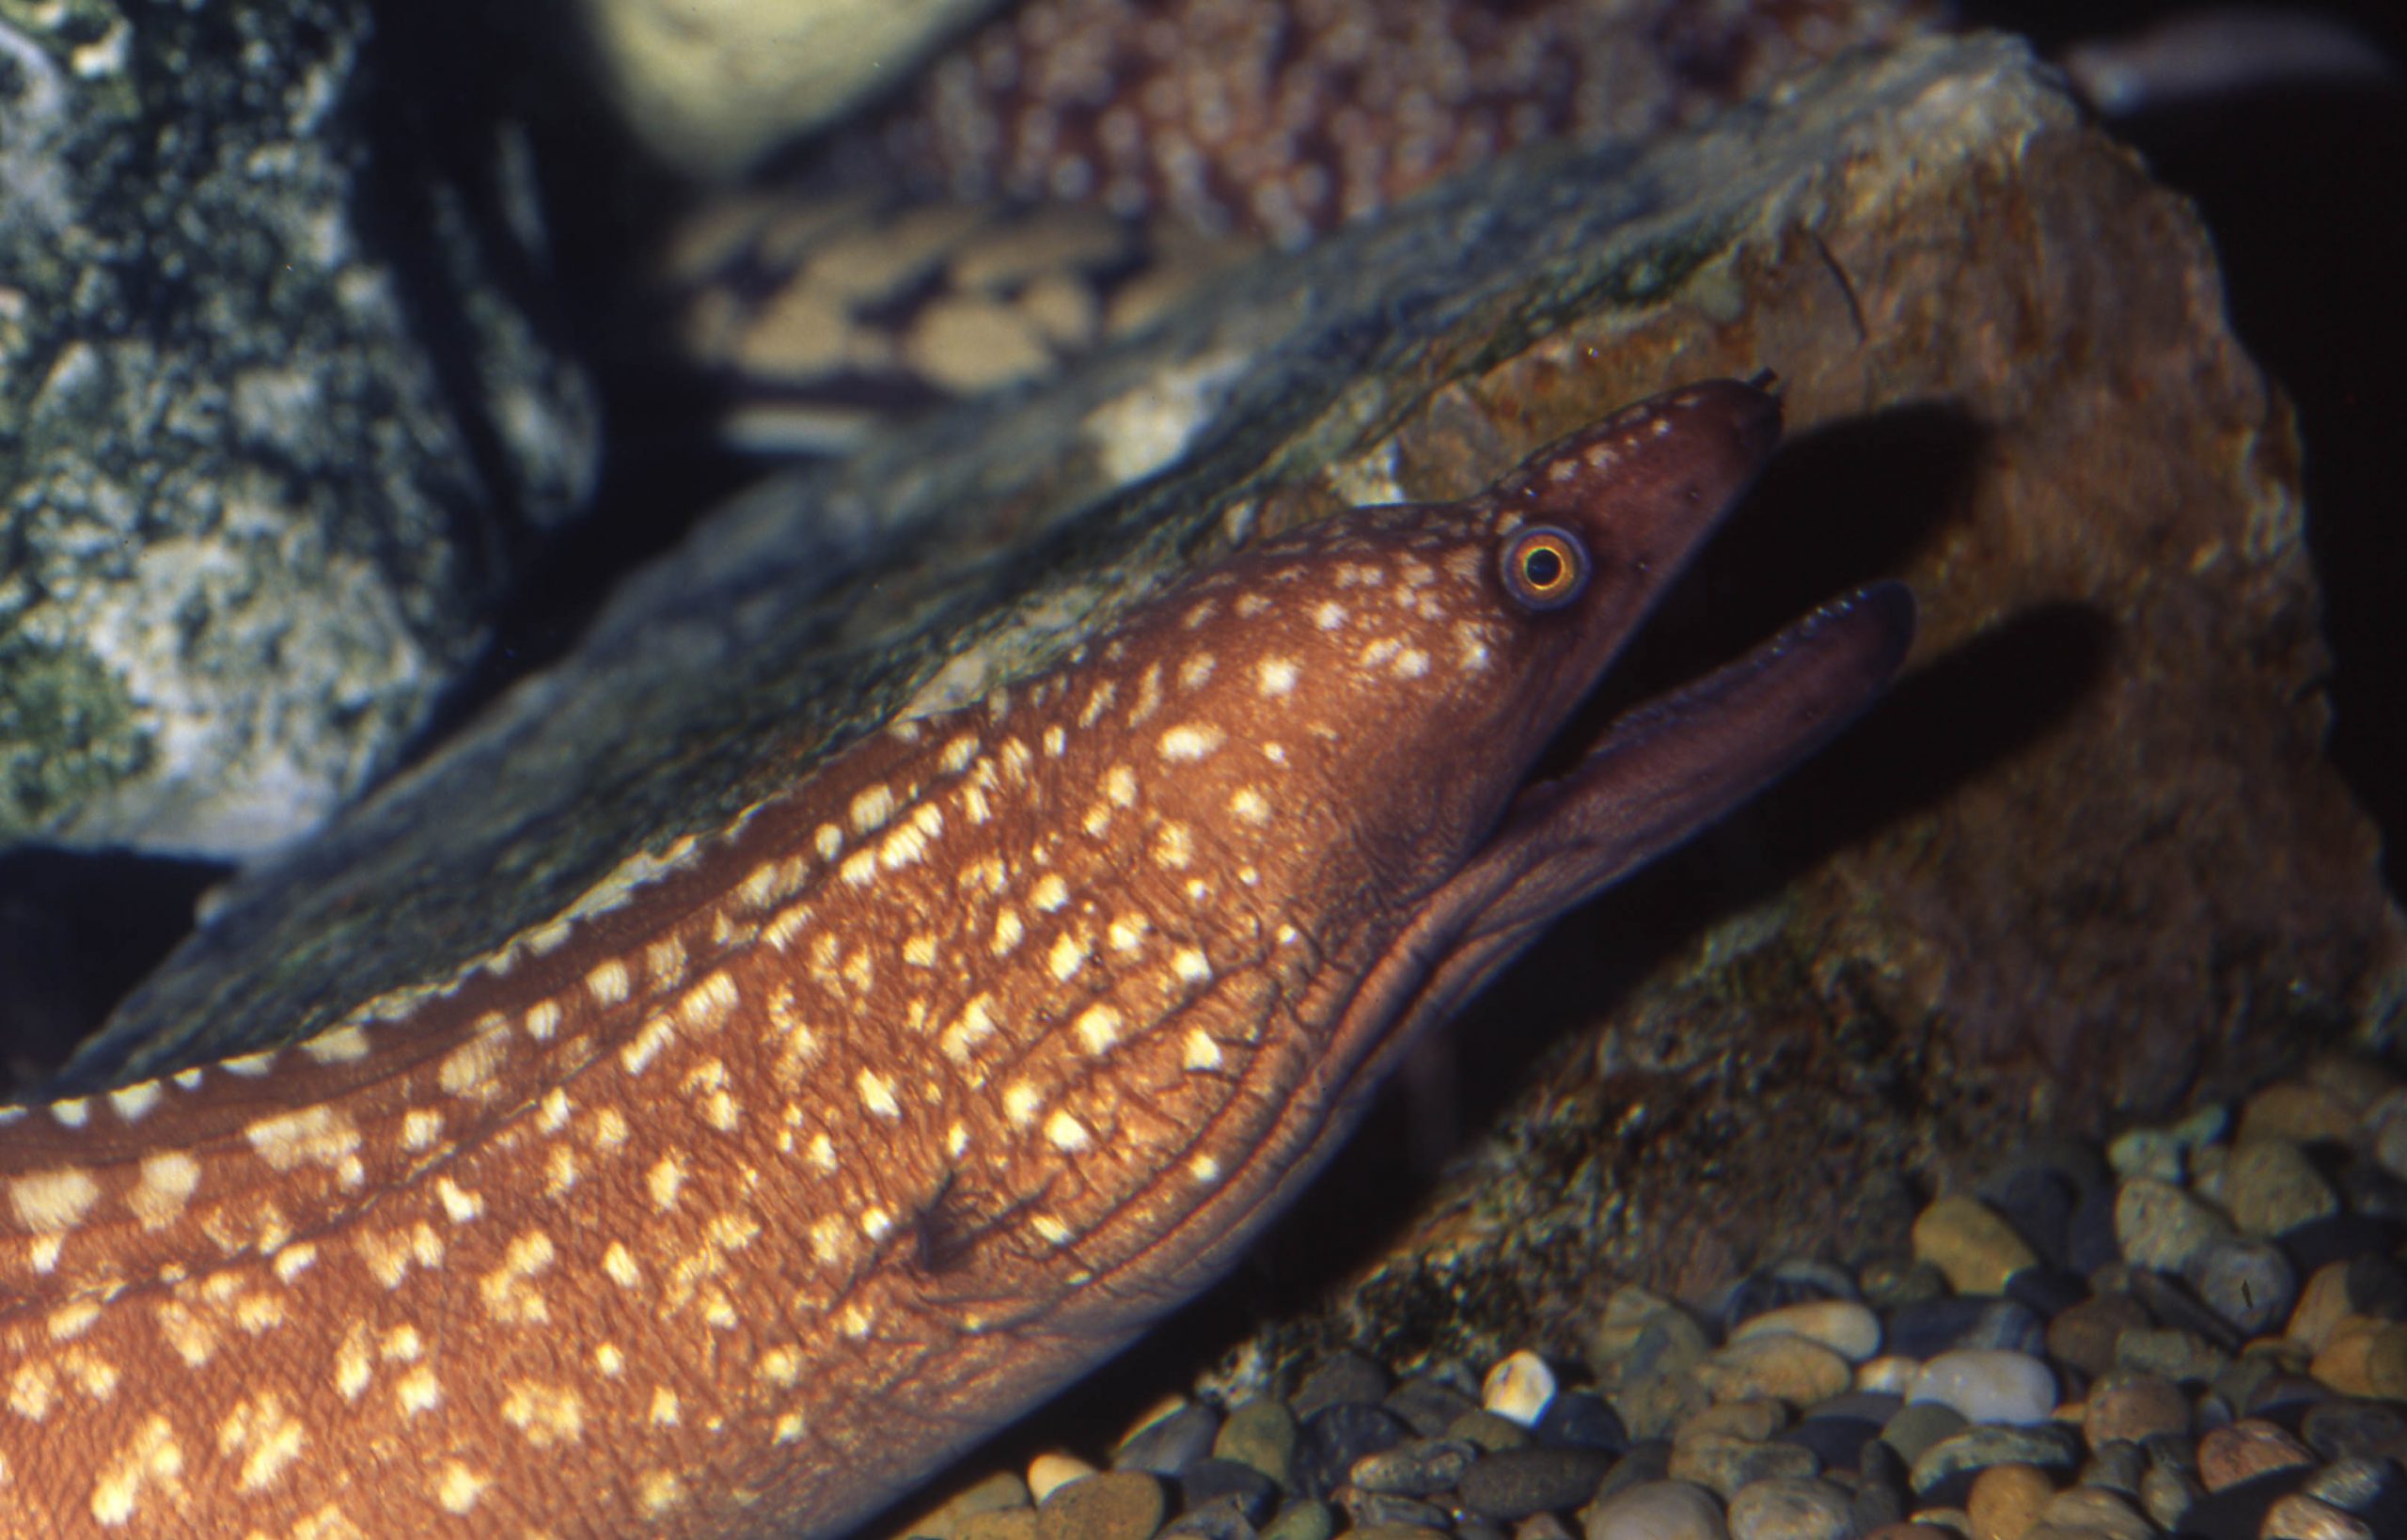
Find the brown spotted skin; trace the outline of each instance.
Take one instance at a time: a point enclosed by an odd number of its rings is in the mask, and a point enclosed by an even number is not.
[[[1560,910],[1772,777],[1880,691],[1911,623],[1896,589],[1836,609],[1611,737],[1562,779],[1525,789],[1528,768],[1654,597],[1770,451],[1778,409],[1754,387],[1718,382],[1656,400],[1553,447],[1471,503],[1360,511],[1258,546],[1169,589],[1051,673],[965,711],[889,728],[704,841],[624,869],[567,914],[435,987],[376,1003],[307,1045],[73,1101],[9,1110],[0,1127],[0,1507],[12,1532],[55,1536],[760,1536],[838,1532],[1207,1283],[1324,1155],[1397,1047]],[[1565,550],[1592,569],[1570,603],[1535,610],[1507,591],[1501,557],[1539,520],[1570,541],[1517,574],[1543,598]]]

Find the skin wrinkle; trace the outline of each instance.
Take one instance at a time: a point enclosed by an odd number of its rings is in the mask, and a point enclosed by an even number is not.
[[[1544,800],[1518,794],[1531,762],[1771,445],[1777,416],[1758,389],[1723,382],[1645,403],[1541,453],[1517,485],[1613,443],[1624,466],[1543,483],[1550,516],[1648,557],[1559,611],[1521,609],[1496,563],[1506,501],[1366,511],[1263,543],[1167,589],[1054,673],[956,715],[873,734],[709,835],[633,857],[566,911],[449,981],[361,1007],[308,1049],[0,1120],[0,1452],[11,1520],[56,1536],[281,1532],[323,1520],[376,1534],[641,1533],[718,1540],[837,1533],[1210,1281],[1324,1159],[1392,1056],[1606,863],[1644,858],[1771,773],[1703,787],[1640,835],[1568,866],[1532,863],[1533,841],[1591,825],[1622,762],[1611,748]],[[1877,693],[1903,643],[1897,606],[1865,602],[1692,710],[1651,719],[1622,758],[1673,751],[1777,770]],[[1439,636],[1473,611],[1496,625],[1476,668],[1442,644],[1404,670],[1418,622]],[[1430,614],[1363,602],[1408,570],[1433,574]],[[1761,704],[1805,685],[1831,704],[1804,727]],[[999,954],[986,941],[1008,910],[1026,937]],[[1264,656],[1282,659],[1275,704],[1255,688]],[[1356,595],[1326,629],[1310,596]],[[1084,826],[1103,787],[1119,787],[1109,823]]]

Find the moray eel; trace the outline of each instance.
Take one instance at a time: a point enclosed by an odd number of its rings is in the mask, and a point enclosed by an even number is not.
[[[891,724],[700,841],[628,865],[570,909],[440,984],[372,1003],[302,1045],[0,1115],[0,1500],[12,1532],[59,1536],[786,1536],[842,1532],[1221,1274],[1343,1137],[1398,1055],[1554,918],[1754,793],[1874,699],[1898,667],[1913,624],[1904,589],[1868,589],[1681,693],[1630,714],[1556,777],[1532,770],[1638,621],[1771,450],[1779,409],[1756,385],[1718,381],[1655,399],[1559,442],[1468,502],[1362,509],[1258,544],[1170,587],[1051,671],[958,713]]]

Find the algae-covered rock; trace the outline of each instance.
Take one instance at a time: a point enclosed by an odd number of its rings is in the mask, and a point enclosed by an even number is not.
[[[243,857],[294,837],[389,766],[455,668],[481,645],[483,612],[504,579],[501,525],[552,523],[584,497],[594,450],[588,389],[499,288],[458,195],[387,144],[372,158],[366,118],[374,35],[365,0],[282,0],[229,7],[71,1],[0,7],[0,848],[24,840]],[[417,219],[437,272],[402,273],[373,226]]]

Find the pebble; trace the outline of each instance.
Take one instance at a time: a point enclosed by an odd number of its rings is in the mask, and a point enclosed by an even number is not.
[[[1484,1451],[1494,1452],[1525,1447],[1534,1441],[1532,1430],[1479,1407],[1466,1414],[1448,1426],[1445,1436],[1471,1443]]]
[[[1751,1482],[1730,1498],[1725,1519],[1731,1540],[1849,1540],[1854,1531],[1848,1493],[1819,1479],[1775,1477]]]
[[[1217,1503],[1227,1503],[1251,1525],[1258,1525],[1267,1519],[1278,1506],[1279,1486],[1266,1475],[1250,1465],[1225,1458],[1209,1457],[1191,1464],[1179,1477],[1181,1497],[1190,1511]]]
[[[1215,1438],[1212,1453],[1215,1457],[1235,1461],[1251,1467],[1282,1488],[1291,1487],[1299,1431],[1294,1414],[1285,1403],[1264,1396],[1242,1403],[1230,1412]]]
[[[954,1532],[955,1540],[1036,1540],[1038,1530],[1038,1510],[1031,1506],[983,1512],[966,1516]]]
[[[1945,1297],[1896,1308],[1886,1316],[1886,1345],[1891,1355],[1924,1359],[1956,1348],[1996,1348],[2034,1354],[2044,1349],[2045,1324],[2031,1309],[2016,1301],[2000,1297]]]
[[[1730,1540],[1721,1504],[1705,1489],[1680,1481],[1659,1481],[1631,1487],[1592,1506],[1584,1520],[1585,1540]]]
[[[2298,1145],[2285,1139],[2266,1137],[2244,1140],[2235,1147],[2223,1176],[2223,1204],[2243,1234],[2262,1238],[2277,1235],[2295,1227],[2339,1212],[2339,1199]]]
[[[2006,1463],[1984,1469],[1974,1480],[1965,1503],[1973,1540],[2019,1540],[2037,1522],[2041,1511],[2055,1493],[2054,1483],[2047,1473],[2027,1464]]]
[[[1508,1356],[1488,1372],[1482,1385],[1482,1405],[1489,1411],[1525,1426],[1534,1424],[1556,1392],[1558,1383],[1552,1370],[1539,1355],[1524,1350]]]
[[[1542,1442],[1550,1445],[1618,1452],[1629,1446],[1629,1434],[1616,1412],[1600,1397],[1586,1390],[1556,1393],[1530,1431]]]
[[[2268,1240],[2212,1241],[2194,1257],[2185,1277],[2205,1307],[2242,1336],[2256,1336],[2285,1321],[2297,1296],[2297,1274],[2282,1249]]]
[[[2025,1426],[1985,1424],[1973,1426],[1928,1448],[1911,1466],[1910,1481],[1916,1497],[1927,1502],[1965,1490],[1979,1471],[1997,1464],[2021,1463],[2069,1473],[2080,1465],[2079,1437],[2058,1423]]]
[[[2259,1532],[2263,1540],[2377,1540],[2376,1532],[2366,1520],[2316,1499],[2293,1493],[2273,1502]]]
[[[1452,1489],[1461,1479],[1478,1455],[1475,1447],[1466,1442],[1424,1438],[1368,1454],[1354,1463],[1347,1472],[1348,1485],[1368,1492],[1424,1498]]]
[[[1448,1429],[1466,1414],[1479,1409],[1478,1402],[1459,1391],[1426,1376],[1415,1376],[1398,1384],[1381,1404],[1422,1438],[1444,1437]]]
[[[2310,1362],[2312,1377],[2347,1395],[2392,1399],[2407,1398],[2407,1325],[2351,1314],[2336,1324],[2326,1343]]]
[[[2100,1294],[2057,1314],[2049,1321],[2043,1340],[2046,1354],[2092,1376],[2107,1374],[2116,1367],[2116,1344],[2123,1332],[2148,1328],[2151,1319],[2145,1309],[2126,1294]]]
[[[1491,1454],[1474,1462],[1465,1473],[1459,1488],[1464,1504],[1472,1511],[1498,1519],[1514,1520],[1542,1512],[1574,1509],[1589,1501],[1614,1461],[1613,1456],[1598,1450],[1572,1448],[1533,1448]]]
[[[2336,1461],[2368,1454],[2387,1447],[2396,1451],[2407,1451],[2407,1410],[2380,1403],[2352,1399],[2336,1399],[2310,1407],[2302,1418],[2299,1431],[2303,1440],[2323,1459]]]
[[[1152,1420],[1125,1438],[1111,1457],[1111,1469],[1139,1470],[1173,1478],[1212,1453],[1221,1422],[1219,1414],[1207,1405],[1189,1402]]]
[[[1324,1406],[1303,1424],[1296,1456],[1294,1487],[1308,1496],[1325,1496],[1345,1481],[1346,1474],[1361,1458],[1403,1442],[1411,1434],[1406,1424],[1380,1406],[1357,1403],[1340,1403]]]
[[[2192,1407],[2178,1385],[2160,1375],[2143,1372],[2116,1374],[2091,1386],[2083,1422],[2084,1434],[2093,1449],[2116,1441],[2139,1442],[2157,1435],[2186,1435],[2191,1426]]]
[[[1916,1217],[1911,1237],[1914,1256],[1937,1266],[1959,1295],[1999,1295],[2013,1274],[2040,1261],[2036,1251],[2006,1220],[1974,1197],[1957,1195],[1940,1199]]]
[[[1329,1540],[1335,1530],[1335,1512],[1326,1504],[1316,1501],[1306,1500],[1286,1504],[1261,1532],[1261,1540]]]
[[[2359,1117],[2342,1099],[2322,1087],[2292,1081],[2267,1086],[2250,1097],[2241,1112],[2238,1142],[2243,1144],[2261,1138],[2277,1138],[2303,1144],[2323,1142],[2346,1143],[2356,1131]]]
[[[1291,1399],[1291,1409],[1299,1424],[1329,1406],[1348,1404],[1374,1405],[1383,1401],[1392,1388],[1385,1369],[1362,1355],[1349,1351],[1334,1354],[1321,1361],[1307,1375]]]
[[[2116,1340],[2114,1367],[2120,1371],[2152,1373],[2183,1385],[2209,1383],[2218,1375],[2229,1360],[2228,1356],[2195,1333],[2176,1328],[2143,1328],[2124,1332]]]
[[[2153,1540],[2156,1529],[2143,1514],[2114,1492],[2084,1485],[2053,1495],[2039,1513],[2039,1525],[2091,1533],[2108,1540]]]
[[[1055,1491],[1067,1484],[1097,1473],[1094,1466],[1065,1453],[1047,1451],[1033,1457],[1027,1471],[1026,1484],[1034,1501],[1041,1505]]]
[[[1910,1465],[1920,1458],[1928,1449],[1964,1430],[1968,1423],[1961,1414],[1939,1402],[1909,1403],[1885,1424],[1880,1437]]]
[[[2249,1419],[2209,1432],[2199,1443],[2197,1454],[2199,1478],[2210,1492],[2215,1492],[2273,1470],[2315,1465],[2314,1454],[2288,1431],[2271,1422]]]
[[[906,1525],[907,1535],[924,1540],[956,1540],[968,1520],[995,1511],[1015,1510],[1033,1515],[1032,1501],[1024,1478],[1015,1471],[998,1471],[971,1485]]]
[[[2143,1175],[2126,1180],[2118,1188],[2115,1212],[2115,1229],[2123,1258],[2133,1266],[2178,1275],[2209,1242],[2231,1236],[2231,1223],[2209,1205],[2168,1181]]]
[[[1949,1406],[1972,1423],[2031,1423],[2045,1421],[2056,1404],[2056,1376],[2042,1360],[2025,1354],[1991,1349],[1967,1349],[1939,1355],[1925,1365],[1908,1396],[1909,1402],[1934,1402]]]
[[[1785,1332],[1741,1339],[1723,1347],[1697,1366],[1693,1373],[1699,1383],[1716,1399],[1770,1398],[1798,1406],[1830,1398],[1850,1388],[1855,1376],[1848,1359],[1832,1348],[1807,1337]]]
[[[1166,1502],[1160,1482],[1150,1474],[1135,1471],[1111,1471],[1084,1476],[1061,1485],[1041,1501],[1037,1511],[1036,1540],[1149,1540],[1163,1525]]]
[[[1808,1478],[1819,1473],[1820,1464],[1811,1451],[1795,1444],[1718,1435],[1681,1439],[1674,1448],[1668,1473],[1674,1478],[1707,1487],[1726,1499],[1752,1482],[1776,1477]]]
[[[1240,1498],[1225,1494],[1201,1502],[1186,1497],[1187,1510],[1159,1532],[1167,1540],[1259,1540],[1259,1529]],[[1269,1507],[1262,1506],[1259,1516],[1267,1516]]]
[[[1811,1340],[1856,1364],[1872,1358],[1881,1346],[1881,1326],[1877,1314],[1862,1303],[1845,1298],[1797,1303],[1747,1318],[1731,1335],[1734,1342],[1786,1333]]]

